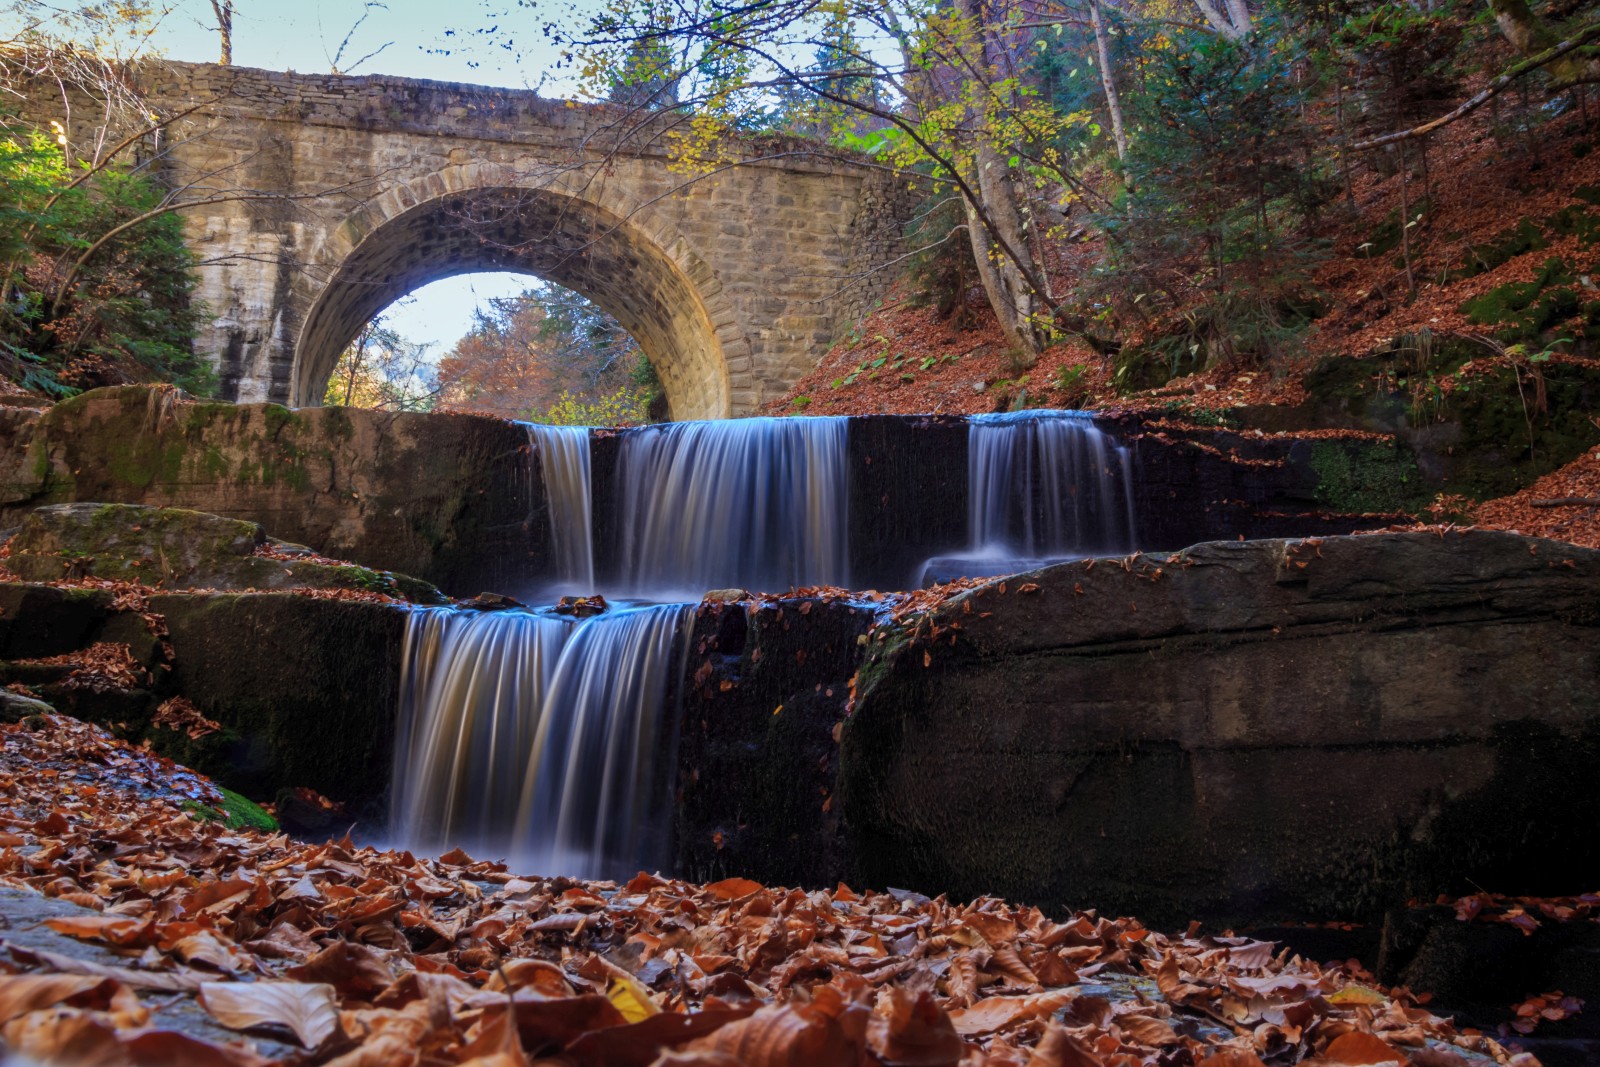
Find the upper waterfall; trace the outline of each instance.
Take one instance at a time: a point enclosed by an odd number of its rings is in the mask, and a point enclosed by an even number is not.
[[[1032,409],[1015,412],[968,416],[968,543],[962,551],[930,559],[923,570],[924,583],[963,577],[978,577],[1030,570],[1051,561],[1101,554],[1122,554],[1136,549],[1132,451],[1098,426],[1087,412]]]
[[[773,591],[815,584],[847,585],[849,581],[848,504],[848,418],[758,418],[713,422],[679,423],[626,431],[619,460],[620,584],[627,593],[658,595],[664,592],[698,596],[706,590],[734,586]]]

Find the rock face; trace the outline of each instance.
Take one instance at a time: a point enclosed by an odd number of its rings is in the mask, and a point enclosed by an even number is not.
[[[41,507],[29,514],[10,543],[9,568],[25,581],[44,582],[65,578],[96,577],[170,588],[205,588],[221,590],[342,589],[377,592],[428,604],[444,603],[447,599],[429,584],[406,576],[320,560],[308,549],[269,538],[260,524],[182,509],[133,505],[84,503]]]
[[[872,606],[813,598],[787,598],[776,603],[745,599],[708,600],[699,606],[689,646],[678,755],[675,870],[684,877],[709,881],[758,871],[772,883],[830,887],[846,875],[836,783],[839,751],[837,737],[860,652],[858,642],[875,617]]]
[[[399,414],[334,408],[293,411],[270,404],[189,403],[171,388],[130,386],[95,390],[44,411],[0,407],[0,530],[19,524],[27,512],[40,505],[88,501],[186,508],[259,523],[276,536],[365,566],[417,576],[454,592],[471,593],[520,581],[534,562],[548,558],[549,525],[537,463],[523,428],[502,420],[465,416]]]
[[[839,780],[850,872],[864,882],[1134,912],[1153,922],[1283,916],[1357,917],[1475,880],[1507,892],[1571,891],[1600,880],[1600,855],[1571,845],[1587,839],[1600,816],[1600,795],[1589,786],[1600,749],[1600,553],[1505,533],[1456,532],[1203,544],[1175,555],[1067,564],[981,586],[875,640],[858,676],[855,707],[843,730]]]
[[[357,814],[382,817],[381,797],[387,791],[407,608],[385,603],[325,599],[289,593],[179,593],[151,595],[143,605],[120,600],[110,591],[11,582],[0,584],[0,685],[22,683],[63,713],[113,726],[120,737],[150,741],[158,752],[205,772],[251,798],[271,799],[281,787],[308,787],[347,804]],[[175,724],[161,715],[162,706],[179,696],[199,714]],[[32,713],[13,701],[4,713]]]
[[[458,596],[489,589],[517,595],[551,575],[551,524],[538,457],[523,426],[492,418],[189,402],[168,388],[131,386],[94,391],[44,410],[0,407],[0,530],[16,525],[35,506],[88,501],[184,508],[259,523],[276,536],[361,565],[416,576]],[[1383,503],[1370,486],[1406,478],[1403,455],[1368,442],[1302,442],[1219,431],[1151,429],[1132,417],[1104,424],[1138,450],[1134,506],[1141,545],[1165,549],[1213,539],[1338,533],[1382,523],[1366,513]],[[851,420],[848,455],[850,580],[856,588],[904,589],[918,581],[924,561],[967,546],[968,426],[958,417],[871,416]],[[621,436],[597,432],[591,439],[594,547],[602,577],[617,564],[621,541],[618,472]]]

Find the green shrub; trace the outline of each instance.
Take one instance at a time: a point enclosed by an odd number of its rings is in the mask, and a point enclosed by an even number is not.
[[[193,256],[184,245],[182,221],[173,213],[162,210],[167,193],[150,178],[115,164],[93,170],[71,163],[52,139],[40,132],[0,125],[0,343],[0,374],[32,390],[59,397],[94,386],[135,381],[174,382],[193,394],[213,393],[216,381],[207,362],[194,354],[193,342],[203,310],[194,298]]]

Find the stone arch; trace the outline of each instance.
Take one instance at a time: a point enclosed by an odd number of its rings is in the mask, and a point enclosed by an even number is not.
[[[510,271],[536,275],[580,293],[614,316],[635,338],[660,374],[672,419],[717,418],[746,413],[733,410],[732,394],[752,392],[750,346],[714,273],[660,215],[580,173],[530,185],[502,167],[471,165],[449,168],[418,183],[393,187],[344,220],[318,258],[337,267],[311,299],[296,340],[291,405],[318,405],[340,353],[370,318],[394,300],[438,278],[480,271]]]

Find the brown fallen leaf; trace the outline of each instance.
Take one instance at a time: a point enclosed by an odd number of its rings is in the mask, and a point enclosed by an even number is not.
[[[761,884],[750,879],[734,877],[710,884],[705,886],[705,891],[716,898],[724,900],[734,900],[753,894],[763,888]]]
[[[296,981],[331,984],[341,995],[366,999],[388,987],[395,977],[392,969],[377,952],[363,945],[340,941],[330,946],[300,965],[289,968],[283,973]]]
[[[877,1008],[868,1027],[868,1045],[879,1060],[890,1067],[955,1067],[964,1053],[964,1044],[946,1015],[927,991],[914,995],[906,989],[897,987],[884,990],[879,996]]]
[[[1076,1038],[1069,1034],[1064,1026],[1057,1022],[1051,1022],[1026,1063],[1026,1067],[1103,1067],[1102,1059]]]
[[[0,1032],[8,1051],[28,1062],[47,1064],[69,1064],[75,1067],[131,1067],[131,1058],[118,1039],[116,1030],[91,1015],[72,1012],[37,1011],[11,1021]]]
[[[105,1007],[116,991],[116,983],[106,978],[92,975],[60,974],[55,975],[15,975],[0,977],[0,1023],[5,1023],[24,1015],[49,1008],[70,1001],[76,1006]]]
[[[1362,1031],[1350,1031],[1334,1039],[1323,1053],[1322,1059],[1330,1064],[1348,1065],[1352,1067],[1376,1067],[1380,1065],[1406,1062],[1405,1055],[1372,1034]]]
[[[148,943],[154,922],[151,917],[137,918],[115,915],[95,915],[77,916],[48,917],[43,924],[54,931],[76,938],[101,941],[120,946],[127,946]]]
[[[951,1021],[957,1033],[966,1036],[982,1035],[1010,1026],[1022,1020],[1050,1014],[1065,1006],[1078,995],[1077,989],[1063,989],[1025,996],[999,996],[986,998],[967,1008],[957,1009],[950,1012]]]
[[[1212,1054],[1199,1063],[1198,1067],[1266,1067],[1263,1061],[1252,1051],[1239,1049],[1224,1049]]]
[[[837,986],[820,986],[810,1004],[763,1007],[750,1017],[730,1024],[687,1046],[687,1050],[728,1054],[745,1067],[819,1067],[823,1064],[839,1067],[865,1064],[867,1012],[862,1006],[848,1002]]]
[[[242,1030],[263,1026],[278,1026],[288,1029],[305,1049],[316,1049],[339,1028],[334,986],[328,984],[270,980],[255,982],[204,983],[201,988],[200,1003],[217,1021],[229,1029]]]
[[[269,1061],[247,1049],[232,1045],[218,1045],[172,1030],[147,1030],[127,1037],[123,1042],[136,1067],[269,1067]]]
[[[1179,1044],[1180,1039],[1173,1027],[1164,1021],[1149,1015],[1133,1013],[1117,1017],[1116,1024],[1128,1037],[1141,1044],[1163,1047]]]

